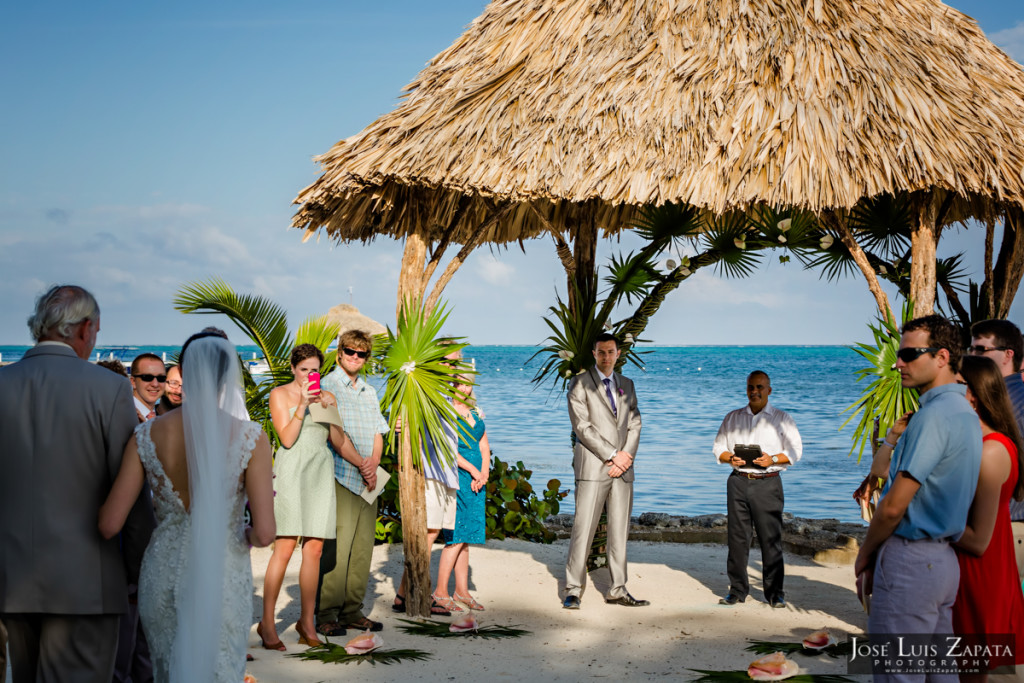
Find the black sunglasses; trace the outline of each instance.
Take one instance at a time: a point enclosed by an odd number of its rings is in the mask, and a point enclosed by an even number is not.
[[[980,345],[975,345],[973,346],[969,346],[964,349],[965,353],[969,355],[982,355],[990,351],[1004,351],[1010,348],[1005,346],[992,347],[988,347]]]
[[[166,374],[157,375],[149,374],[134,374],[133,377],[137,378],[147,383],[153,381],[154,379],[160,383],[165,383],[167,378]]]
[[[939,347],[906,347],[898,350],[896,354],[899,360],[903,361],[905,363],[909,363],[917,359],[922,355],[926,353],[933,353],[938,351]]]
[[[343,353],[348,356],[355,356],[361,359],[366,359],[369,355],[370,351],[361,350],[357,350],[347,347],[343,347]]]

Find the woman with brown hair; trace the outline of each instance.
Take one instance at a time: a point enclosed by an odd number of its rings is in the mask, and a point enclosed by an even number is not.
[[[300,644],[314,646],[322,644],[317,637],[314,623],[315,603],[323,541],[336,537],[334,474],[334,460],[328,445],[329,427],[313,420],[307,411],[313,403],[332,408],[337,405],[334,395],[319,389],[318,382],[311,386],[310,373],[319,372],[323,363],[323,353],[313,344],[300,344],[293,349],[290,360],[294,380],[271,390],[269,398],[271,417],[282,447],[276,452],[274,464],[275,486],[274,510],[277,527],[277,535],[265,575],[262,619],[257,629],[264,649],[287,650],[277,634],[275,619],[276,604],[288,563],[300,537],[302,541],[302,561],[299,574],[300,600],[300,617],[296,627]]]
[[[1020,478],[1024,448],[1001,373],[993,360],[982,356],[963,356],[960,375],[967,388],[967,398],[979,416],[983,437],[983,449],[978,484],[963,534],[955,544],[960,567],[959,591],[953,607],[953,629],[956,634],[1016,634],[1016,658],[994,658],[992,666],[1024,663],[1024,597],[1018,577],[1009,514],[1009,501],[1011,496],[1018,500],[1024,499],[1024,482]],[[961,681],[985,681],[988,673],[960,674]]]

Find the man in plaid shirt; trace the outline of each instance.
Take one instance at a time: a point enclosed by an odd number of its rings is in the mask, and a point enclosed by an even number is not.
[[[317,598],[317,631],[324,636],[342,636],[348,629],[380,631],[384,624],[370,620],[363,613],[363,603],[366,592],[374,543],[377,503],[368,503],[359,495],[369,487],[371,491],[376,485],[376,474],[383,448],[383,435],[389,427],[381,414],[377,392],[359,375],[372,349],[372,338],[367,333],[351,329],[339,336],[337,368],[322,379],[321,386],[336,396],[344,427],[358,454],[358,461],[349,461],[334,451],[337,537],[335,541],[325,540],[320,567],[320,581]]]

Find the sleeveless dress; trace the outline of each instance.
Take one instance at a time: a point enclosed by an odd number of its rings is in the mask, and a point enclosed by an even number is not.
[[[473,493],[471,486],[473,479],[469,472],[460,468],[458,472],[459,476],[455,525],[453,530],[445,534],[447,543],[460,543],[483,544],[486,539],[485,507],[486,501],[486,489]],[[485,433],[485,425],[483,419],[474,411],[473,415],[475,423],[471,426],[466,419],[460,416],[458,421],[460,426],[458,449],[460,455],[479,469],[482,465],[482,455],[479,442]],[[469,434],[468,441],[461,430]]]
[[[1011,462],[1010,474],[1002,486],[999,495],[999,508],[991,541],[985,553],[980,557],[957,550],[961,576],[958,595],[953,607],[953,632],[959,634],[1016,634],[1017,663],[1024,663],[1024,596],[1018,576],[1009,510],[1009,503],[1019,476],[1016,447],[1012,440],[1000,433],[993,433],[984,437],[983,441],[997,440],[1007,448]],[[1011,661],[1001,660],[993,664],[1011,664]]]
[[[169,680],[169,671],[177,623],[177,603],[181,588],[181,576],[189,546],[190,516],[163,469],[150,436],[151,420],[140,425],[136,430],[140,458],[152,491],[157,524],[143,558],[139,584],[139,612],[152,656],[155,680],[161,683]],[[243,509],[246,501],[241,475],[247,466],[261,428],[257,423],[246,423],[230,445],[227,474],[239,479],[232,502],[225,555],[223,594],[220,613],[211,610],[211,617],[218,616],[223,620],[213,682],[238,683],[245,676],[246,650],[252,618],[252,596],[253,588],[249,547],[244,535]]]
[[[315,422],[307,415],[302,424],[299,436],[290,448],[280,448],[275,455],[273,468],[275,493],[274,510],[278,536],[296,536],[326,539],[334,539],[336,535],[336,516],[334,462],[333,456],[327,445],[328,428],[322,424]],[[288,412],[294,416],[295,407]]]

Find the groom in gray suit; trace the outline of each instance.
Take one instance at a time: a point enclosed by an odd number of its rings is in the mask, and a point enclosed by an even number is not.
[[[607,554],[612,586],[605,598],[607,603],[628,606],[646,606],[650,602],[633,598],[626,589],[627,570],[626,549],[632,506],[634,472],[633,465],[641,430],[641,421],[633,382],[614,370],[620,354],[615,336],[601,333],[597,338],[593,352],[597,366],[573,379],[568,394],[569,415],[576,439],[573,464],[576,483],[575,501],[576,509],[566,568],[566,594],[562,604],[565,609],[578,609],[586,575],[586,564],[602,509],[607,505]]]
[[[127,562],[123,560],[117,537],[105,542],[98,530],[98,512],[120,467],[123,449],[137,423],[129,382],[86,361],[95,344],[101,316],[94,297],[79,286],[57,286],[40,297],[29,325],[37,344],[17,363],[0,369],[0,617],[7,628],[14,683],[61,681],[109,683],[113,670],[119,619],[127,606],[125,568],[136,571],[154,519],[149,500],[140,500],[127,522],[121,541]]]

